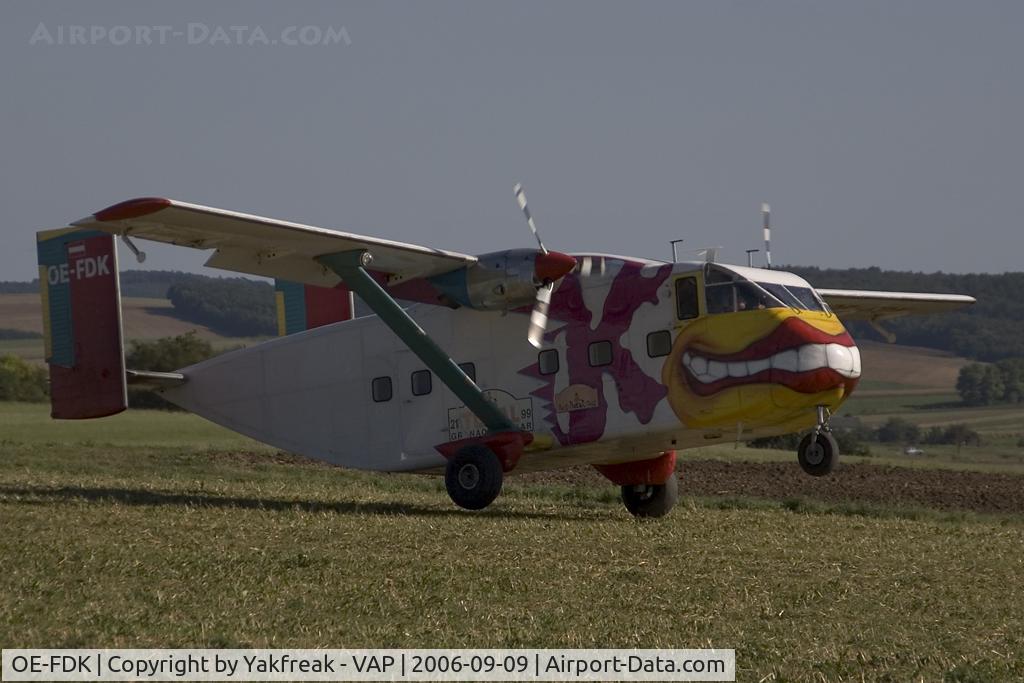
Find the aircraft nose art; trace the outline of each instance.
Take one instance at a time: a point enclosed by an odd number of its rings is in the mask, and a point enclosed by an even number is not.
[[[714,395],[728,388],[767,383],[803,394],[815,394],[855,382],[860,375],[860,354],[850,335],[837,323],[832,323],[836,330],[823,329],[799,316],[792,316],[784,319],[769,333],[736,353],[710,355],[705,358],[699,353],[686,353],[682,361],[700,381],[694,384],[695,393],[704,396]]]
[[[770,341],[774,348],[765,348],[761,363],[770,365],[769,375],[774,402],[781,407],[791,407],[802,398],[811,403],[829,402],[821,398],[824,393],[833,394],[837,398],[844,398],[852,392],[862,374],[860,353],[851,336],[837,321],[809,319],[796,315],[783,321],[771,336]]]

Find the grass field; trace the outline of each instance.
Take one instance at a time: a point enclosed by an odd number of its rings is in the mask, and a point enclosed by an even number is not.
[[[1014,516],[949,518],[910,513],[861,514],[839,507],[799,507],[733,499],[684,498],[670,518],[638,523],[621,510],[612,489],[511,481],[496,505],[480,515],[459,511],[446,499],[440,479],[410,475],[370,475],[290,460],[188,415],[134,411],[105,422],[57,423],[46,420],[44,407],[0,404],[0,521],[0,644],[6,647],[35,646],[385,647],[390,646],[735,647],[740,680],[929,680],[1000,681],[1024,678],[1024,601],[1020,588],[1024,519]],[[728,448],[712,454],[732,458]]]

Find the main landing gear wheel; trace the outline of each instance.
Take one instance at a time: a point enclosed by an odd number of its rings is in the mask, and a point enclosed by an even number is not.
[[[836,440],[831,433],[822,431],[816,434],[812,432],[803,438],[798,447],[798,461],[802,469],[808,474],[814,476],[823,476],[829,474],[834,468],[839,456],[839,448]]]
[[[625,485],[621,487],[621,494],[623,502],[628,511],[636,517],[649,518],[662,517],[672,510],[678,499],[678,477],[673,473],[664,484],[656,485]]]
[[[480,510],[492,503],[501,491],[503,480],[503,471],[501,463],[495,453],[485,446],[470,446],[463,449],[448,461],[445,474],[445,481],[448,494],[456,505],[469,510]]]

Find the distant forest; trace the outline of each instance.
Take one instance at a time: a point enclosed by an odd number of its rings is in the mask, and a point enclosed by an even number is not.
[[[876,267],[840,270],[789,266],[785,268],[804,277],[815,287],[968,294],[978,299],[976,304],[959,312],[929,316],[907,316],[885,321],[881,325],[896,335],[897,343],[945,350],[971,359],[990,362],[1010,358],[1024,358],[1024,272],[997,274],[961,274],[884,271]],[[860,339],[881,339],[877,332],[865,323],[850,323],[851,334]]]
[[[876,267],[846,270],[785,266],[789,270],[804,277],[817,287],[955,293],[967,294],[978,298],[977,304],[961,312],[932,316],[911,316],[885,321],[882,326],[896,334],[897,343],[945,350],[974,360],[989,361],[1024,357],[1024,272],[1000,274],[960,274],[884,271]],[[121,273],[122,294],[127,297],[169,298],[180,318],[208,326],[222,334],[230,336],[259,336],[276,334],[273,287],[269,283],[240,277],[212,277],[172,271],[149,271],[129,270]],[[38,281],[28,282],[0,282],[0,293],[29,293],[38,291]],[[850,323],[851,332],[859,339],[880,339],[879,334],[866,324]],[[356,303],[361,315],[363,307]]]
[[[205,326],[225,336],[243,337],[276,335],[277,328],[273,286],[267,282],[241,277],[215,277],[172,271],[160,271],[127,270],[120,273],[121,293],[125,297],[170,299],[178,318]],[[31,282],[0,282],[0,294],[35,293],[39,291],[38,279]]]

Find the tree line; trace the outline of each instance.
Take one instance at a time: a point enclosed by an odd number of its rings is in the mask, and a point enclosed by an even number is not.
[[[193,330],[185,334],[148,341],[132,341],[126,356],[126,368],[159,372],[171,372],[195,364],[212,357],[217,353],[209,342],[198,337]],[[181,410],[152,390],[129,387],[129,405],[133,408],[150,408],[170,410]]]
[[[122,297],[165,298],[171,301],[176,316],[188,322],[204,325],[225,336],[271,336],[277,334],[274,288],[269,283],[241,277],[215,277],[172,271],[151,271],[129,270],[120,273]],[[39,293],[38,279],[31,282],[0,282],[0,294]],[[14,335],[1,338],[21,338]]]
[[[924,316],[906,316],[884,321],[883,326],[895,334],[898,343],[944,350],[973,360],[992,361],[1024,357],[1024,272],[996,274],[963,274],[884,271],[876,267],[853,269],[827,269],[794,266],[786,268],[807,279],[814,287],[829,288],[885,290],[967,294],[978,299],[975,305],[953,313]],[[880,339],[879,333],[865,323],[851,322],[849,328],[855,338]]]
[[[991,362],[1012,358],[1024,358],[1024,279],[1024,272],[996,274],[965,274],[888,271],[875,267],[848,269],[825,269],[813,267],[787,266],[786,268],[808,279],[814,287],[969,294],[978,300],[977,305],[952,313],[927,316],[907,316],[886,321],[883,325],[895,334],[898,343],[945,350],[974,360]],[[121,273],[122,295],[132,297],[171,298],[176,314],[186,320],[206,325],[225,335],[236,336],[274,335],[276,329],[273,288],[269,283],[239,277],[222,278],[171,271],[150,271],[128,270]],[[0,293],[38,292],[38,281],[26,282],[0,282]],[[866,323],[851,322],[849,326],[855,338],[880,339],[878,333]]]
[[[961,368],[957,382],[957,391],[965,404],[975,406],[990,405],[1000,403],[1024,403],[1024,358],[1002,360],[993,364],[972,363]]]
[[[204,325],[223,335],[240,337],[273,335],[277,333],[275,300],[273,287],[267,283],[254,281],[243,278],[208,278],[203,280],[193,279],[172,285],[167,292],[167,296],[179,316],[189,321]]]
[[[870,443],[886,444],[951,445],[981,445],[981,437],[976,431],[964,424],[953,424],[923,429],[903,418],[892,417],[877,428],[873,428],[854,418],[844,418],[843,424],[834,427],[832,433],[843,453],[854,455],[871,455]],[[748,443],[749,447],[785,450],[796,450],[802,435],[795,433],[780,436],[755,439]]]

